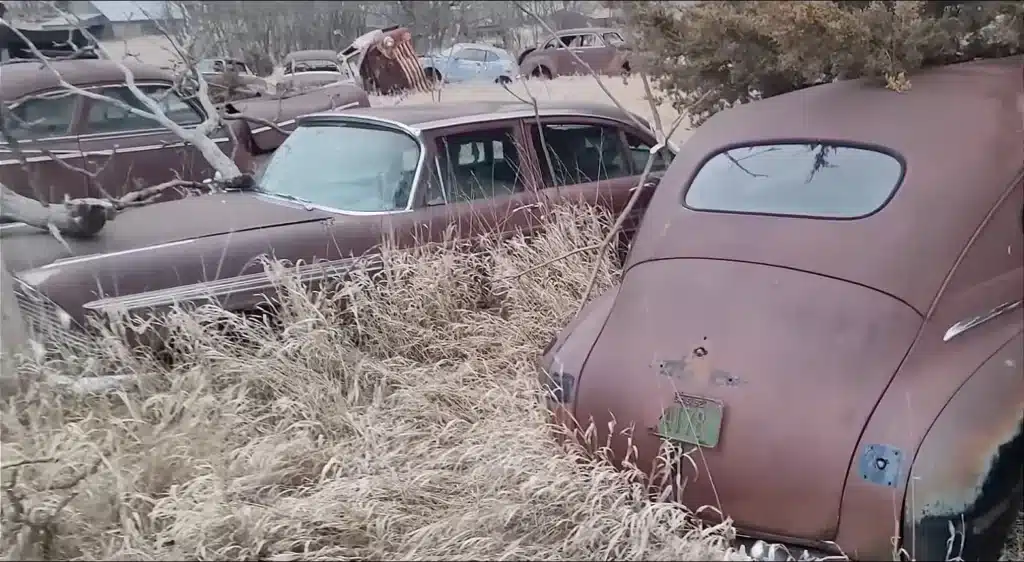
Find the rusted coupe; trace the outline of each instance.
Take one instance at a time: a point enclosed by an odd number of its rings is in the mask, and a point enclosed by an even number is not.
[[[587,67],[598,73],[613,75],[627,74],[631,71],[628,57],[629,51],[620,31],[612,28],[581,28],[562,30],[539,48],[528,48],[519,55],[518,62],[522,76],[549,79],[562,75],[581,74],[589,73]],[[587,66],[581,66],[574,54]]]
[[[804,547],[821,554],[844,552],[857,560],[893,559],[893,534],[914,560],[947,560],[947,549],[966,560],[995,560],[1021,504],[1024,449],[1024,161],[1024,56],[947,66],[913,75],[911,91],[901,95],[857,80],[827,84],[735,107],[715,115],[694,133],[662,179],[627,258],[621,285],[594,299],[544,351],[542,378],[552,390],[548,403],[562,422],[594,422],[601,444],[613,418],[618,429],[633,427],[634,458],[644,469],[661,468],[686,483],[680,497],[689,507],[714,506],[749,537]],[[658,450],[665,440],[682,446],[694,462],[659,467]],[[616,433],[612,449],[624,455],[626,438]]]
[[[339,59],[359,81],[361,86],[367,91],[376,93],[391,94],[407,90],[429,91],[430,84],[413,47],[411,32],[405,27],[393,26],[369,32],[355,39],[352,44],[338,55]]]
[[[339,63],[336,52],[328,50],[304,50],[291,52],[285,58],[282,65],[282,76],[276,81],[277,92],[301,91],[311,88],[348,81],[353,82],[352,74],[346,66]]]
[[[212,176],[212,169],[193,146],[185,144],[166,128],[115,105],[67,92],[53,73],[41,68],[38,62],[27,61],[3,64],[0,97],[10,113],[6,129],[16,140],[28,163],[25,167],[9,144],[0,137],[0,181],[18,193],[50,202],[60,201],[64,198],[118,196],[142,186],[153,185],[177,178],[199,181]],[[370,105],[366,93],[352,84],[339,85],[285,98],[259,96],[227,107],[227,113],[242,113],[275,122],[286,131],[294,125],[294,117],[310,112]],[[160,102],[167,117],[184,127],[195,127],[205,119],[205,112],[196,99],[181,94],[171,73],[149,65],[127,63],[140,89]],[[113,60],[72,60],[51,62],[67,83],[117,99],[131,106],[146,110],[125,85],[123,73]],[[236,151],[227,128],[214,133],[215,140],[244,169],[252,169],[251,156],[274,151],[285,136],[267,125],[252,125],[240,119],[228,122],[240,143]],[[90,168],[94,175],[80,173],[83,168]]]
[[[42,334],[83,322],[88,314],[122,310],[143,312],[181,302],[215,299],[231,310],[247,311],[263,302],[274,286],[255,258],[262,255],[309,264],[298,269],[301,278],[314,278],[326,272],[342,275],[358,257],[375,250],[386,237],[403,246],[442,241],[451,228],[469,240],[486,233],[533,232],[549,203],[584,201],[620,210],[630,198],[655,141],[651,131],[617,109],[602,105],[540,104],[540,130],[531,104],[482,103],[361,108],[342,113],[320,113],[300,118],[298,127],[272,157],[255,190],[209,194],[127,210],[92,240],[70,240],[71,253],[48,234],[22,225],[3,227],[3,259],[19,280],[18,297],[27,319]],[[648,198],[644,196],[625,224],[624,244],[637,226]],[[539,136],[543,131],[553,165],[541,164]],[[663,171],[667,157],[652,165]]]

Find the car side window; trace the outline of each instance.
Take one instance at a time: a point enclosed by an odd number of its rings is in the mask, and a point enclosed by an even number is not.
[[[86,133],[107,133],[154,129],[161,128],[159,124],[143,116],[135,114],[118,105],[94,100],[90,106],[86,122]],[[157,101],[169,119],[182,126],[197,125],[203,121],[203,117],[198,110],[183,99],[172,89],[166,86],[152,85],[139,87],[143,92]],[[113,86],[100,89],[99,93],[120,101],[133,108],[149,112],[146,107],[126,86]]]
[[[487,52],[479,49],[467,48],[460,51],[454,58],[470,61],[479,62],[485,62]]]
[[[484,51],[485,53],[485,62],[495,62],[499,60],[498,54],[490,51]]]
[[[595,47],[604,46],[598,38],[597,34],[586,34],[580,36],[578,43],[578,47]]]
[[[620,34],[616,32],[607,32],[602,35],[604,39],[610,46],[618,46],[624,43],[624,41]]]
[[[78,96],[70,93],[62,92],[28,99],[10,108],[9,112],[11,117],[5,124],[12,137],[17,141],[36,140],[64,136],[70,134]]]
[[[546,186],[562,186],[593,182],[634,175],[626,161],[619,131],[615,127],[584,124],[547,124],[542,126],[543,142],[536,126],[532,131],[534,145],[540,155],[539,161]],[[550,161],[550,169],[541,151],[546,144]],[[553,170],[555,177],[550,177]]]
[[[524,190],[524,178],[520,165],[521,160],[512,128],[494,129],[447,135],[437,140],[437,149],[440,159],[442,178],[447,202],[458,202],[492,198]]]
[[[565,48],[572,44],[578,36],[576,35],[567,35],[551,39],[545,46],[544,49],[557,48]]]
[[[635,174],[641,174],[645,168],[653,145],[645,141],[638,136],[626,131],[625,137],[629,148],[631,162]],[[651,171],[656,172],[665,171],[668,167],[674,157],[668,150],[663,150],[659,152],[656,162],[652,166]]]

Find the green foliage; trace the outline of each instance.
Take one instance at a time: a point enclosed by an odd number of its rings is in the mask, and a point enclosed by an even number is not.
[[[616,2],[627,12],[638,49],[645,54],[644,67],[678,109],[686,108],[697,125],[718,111],[732,105],[839,79],[870,77],[900,92],[910,87],[910,73],[924,67],[984,57],[1006,56],[1021,53],[1024,42],[1024,3],[1007,1],[965,2],[900,1],[896,2],[816,1],[792,0],[784,2],[754,1],[680,2]]]

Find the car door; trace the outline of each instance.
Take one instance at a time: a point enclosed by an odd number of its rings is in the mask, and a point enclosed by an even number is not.
[[[590,69],[597,73],[605,73],[615,55],[615,49],[608,46],[604,42],[596,33],[586,33],[578,36],[571,49]],[[576,61],[577,68],[579,73],[587,73],[588,69],[580,66]]]
[[[569,204],[581,202],[606,208],[617,216],[626,206],[642,174],[650,148],[656,143],[653,135],[628,125],[604,119],[588,117],[542,117],[540,130],[533,121],[526,124],[541,172],[545,197],[553,204]],[[629,240],[637,229],[653,193],[660,173],[666,169],[671,158],[660,157],[652,168],[652,176],[643,189],[636,204],[621,227]],[[546,145],[548,158],[544,157],[543,149]]]
[[[475,79],[484,72],[487,52],[481,49],[467,47],[456,50],[452,57],[452,61],[451,65],[455,69],[450,75],[454,80],[450,78],[449,81],[456,82],[461,82]]]
[[[584,71],[572,55],[571,50],[577,43],[579,35],[563,35],[559,37],[559,41],[550,51],[553,63],[556,68],[554,69],[554,76],[580,73]]]
[[[84,98],[60,89],[35,93],[9,104],[1,116],[6,130],[16,143],[16,147],[9,144],[6,138],[0,136],[0,182],[17,193],[49,203],[62,201],[65,197],[76,198],[90,195],[88,177],[76,170],[79,152],[78,129],[83,107]]]
[[[100,94],[122,102],[117,104],[91,99],[86,102],[85,114],[79,139],[85,162],[96,175],[90,179],[94,197],[110,196],[118,197],[128,192],[176,179],[200,182],[213,176],[214,170],[195,147],[182,141],[172,132],[149,118],[131,113],[120,104],[147,111],[146,107],[121,83],[90,88]],[[184,128],[194,128],[204,120],[204,114],[192,102],[181,97],[167,84],[139,84],[142,91],[159,102],[168,118]],[[231,153],[230,140],[223,131],[212,135],[227,153]],[[169,191],[165,198],[173,197]]]
[[[522,124],[518,119],[455,127],[428,135],[428,172],[414,199],[415,224],[410,228],[407,220],[398,234],[403,237],[402,245],[428,242],[439,243],[451,237],[471,241],[494,233],[506,238],[520,232],[528,234],[536,230],[543,215],[531,155],[525,149]]]

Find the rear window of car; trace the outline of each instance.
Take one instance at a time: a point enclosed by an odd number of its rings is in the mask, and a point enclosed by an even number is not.
[[[684,205],[695,210],[845,219],[859,218],[874,213],[886,204],[901,182],[904,171],[902,160],[884,152],[867,148],[825,143],[787,143],[758,145],[734,148],[716,154],[705,162],[691,182],[684,196]]]

